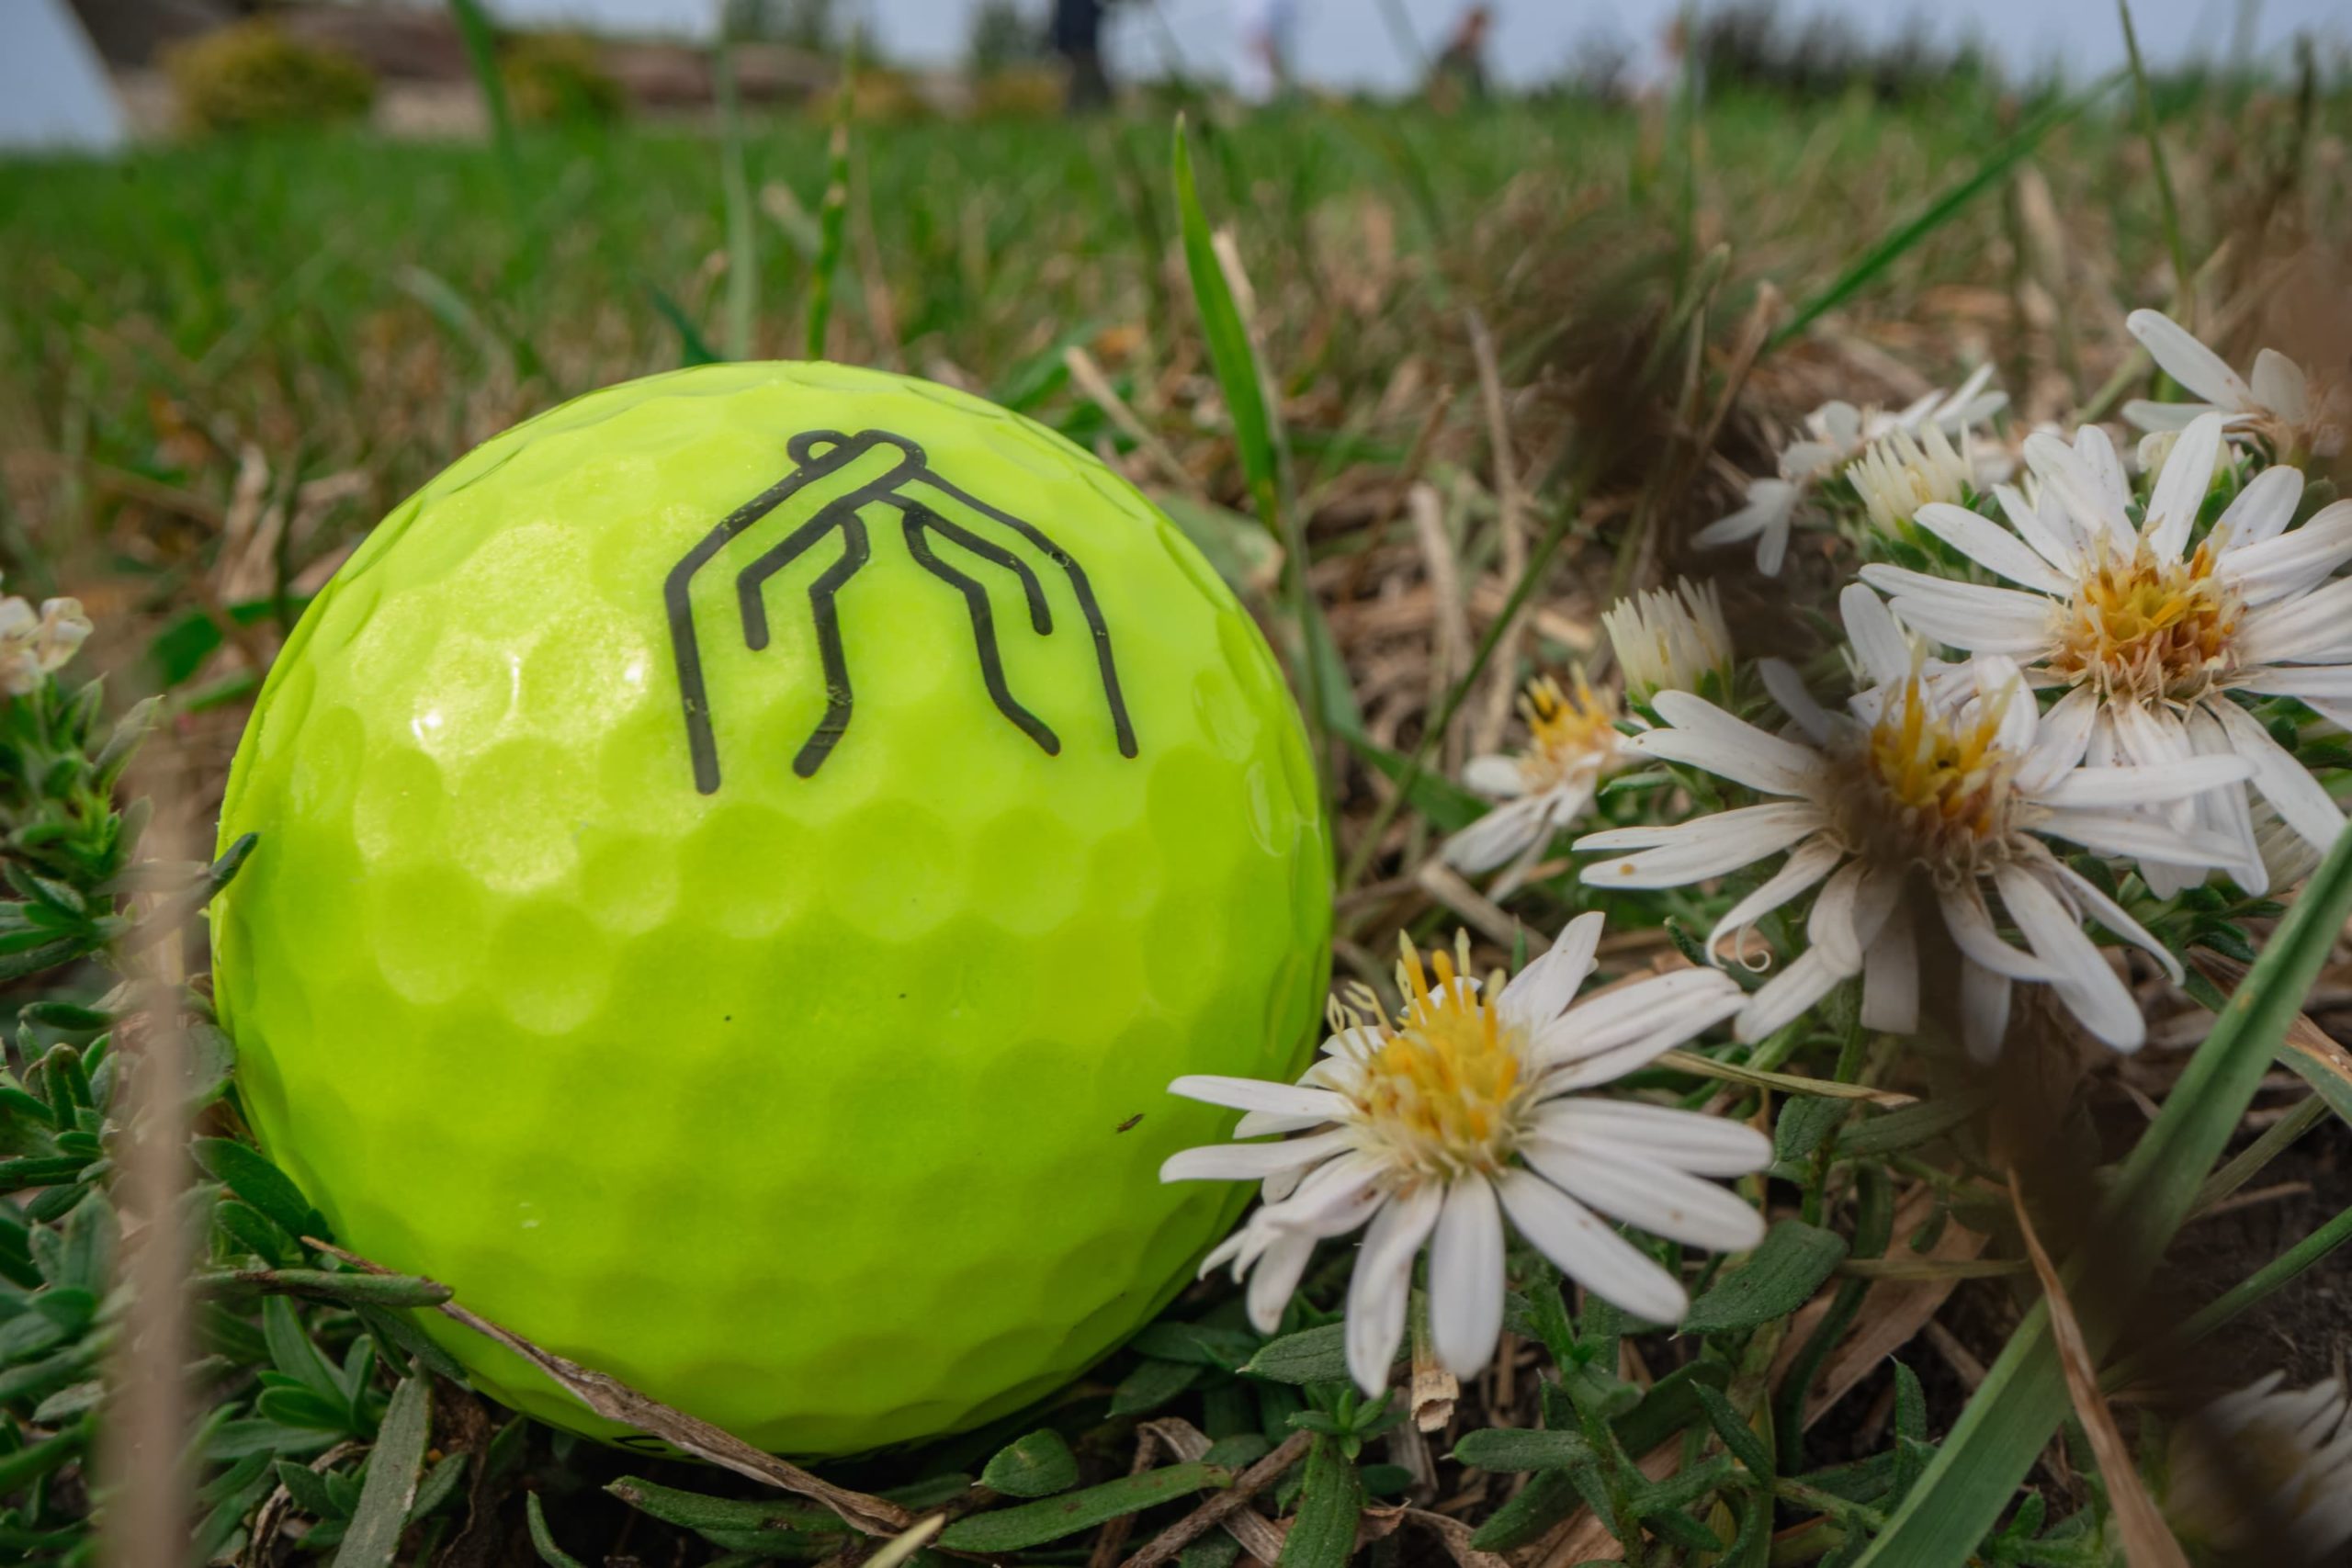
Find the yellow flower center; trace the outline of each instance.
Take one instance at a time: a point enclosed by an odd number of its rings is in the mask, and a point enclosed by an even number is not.
[[[1522,1031],[1502,1020],[1492,999],[1502,985],[1500,973],[1490,976],[1483,992],[1469,980],[1466,934],[1453,953],[1435,950],[1425,968],[1420,954],[1407,945],[1396,974],[1406,999],[1395,1027],[1375,1023],[1381,1041],[1360,1058],[1361,1077],[1350,1094],[1366,1140],[1404,1181],[1449,1180],[1469,1172],[1500,1173],[1516,1146],[1534,1096]]]
[[[1899,698],[1890,702],[1854,755],[1842,766],[1837,823],[1851,852],[1884,863],[1917,864],[1936,874],[1971,872],[1982,854],[1997,847],[2008,835],[2016,771],[2021,759],[1998,745],[1999,726],[2008,700],[2027,700],[2013,691],[1994,701],[1979,703],[1976,716],[1962,722],[1937,712],[1917,674],[1905,682]]]
[[[2088,682],[2108,698],[2194,700],[2229,666],[2232,642],[2243,607],[2235,592],[2215,574],[2217,542],[2209,536],[2187,560],[2157,560],[2143,544],[2127,556],[2103,548],[2070,602],[2055,613],[2052,667],[2077,683]]]
[[[1532,680],[1517,705],[1531,732],[1530,746],[1519,760],[1521,771],[1531,791],[1551,787],[1580,772],[1602,767],[1614,759],[1623,738],[1616,729],[1617,710],[1613,700],[1596,693],[1580,672],[1574,677],[1574,693],[1567,693],[1549,675]]]

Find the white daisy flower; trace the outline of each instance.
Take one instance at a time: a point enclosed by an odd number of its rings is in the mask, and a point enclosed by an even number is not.
[[[1642,592],[1616,603],[1600,617],[1632,699],[1645,704],[1660,690],[1701,691],[1711,677],[1720,688],[1727,688],[1733,674],[1733,643],[1714,586],[1679,579],[1672,587]]]
[[[1704,549],[1756,539],[1758,571],[1777,577],[1783,563],[1796,510],[1817,482],[1860,458],[1874,444],[1898,431],[1917,434],[1931,427],[1949,434],[1961,434],[2007,406],[2007,393],[1985,390],[1993,367],[1982,365],[1953,392],[1932,391],[1900,411],[1889,412],[1833,400],[1805,416],[1806,435],[1780,452],[1774,476],[1751,479],[1744,506],[1694,534],[1691,543]]]
[[[1625,762],[1614,701],[1595,692],[1579,672],[1569,694],[1548,675],[1531,682],[1518,706],[1531,734],[1526,750],[1514,755],[1492,754],[1473,758],[1464,771],[1466,787],[1506,802],[1447,840],[1442,852],[1448,864],[1473,874],[1509,865],[1491,891],[1498,898],[1514,890],[1543,856],[1557,831],[1572,824],[1589,805],[1602,779]]]
[[[1490,1359],[1503,1321],[1505,1216],[1529,1244],[1593,1294],[1645,1322],[1679,1323],[1689,1299],[1676,1278],[1614,1231],[1602,1213],[1688,1246],[1744,1252],[1763,1237],[1762,1217],[1738,1195],[1702,1179],[1758,1171],[1773,1157],[1770,1140],[1753,1128],[1696,1112],[1580,1093],[1638,1069],[1728,1016],[1741,1002],[1737,986],[1716,971],[1692,967],[1632,981],[1578,1001],[1603,930],[1597,912],[1572,920],[1554,946],[1509,982],[1470,976],[1466,938],[1456,954],[1432,953],[1429,971],[1408,945],[1398,973],[1406,1005],[1392,1024],[1364,989],[1332,1010],[1333,1035],[1296,1086],[1221,1077],[1181,1077],[1171,1092],[1244,1111],[1237,1136],[1306,1135],[1185,1150],[1164,1163],[1161,1179],[1262,1179],[1262,1204],[1202,1266],[1247,1275],[1249,1315],[1261,1332],[1272,1332],[1318,1241],[1366,1227],[1346,1301],[1349,1370],[1367,1393],[1383,1389],[1404,1332],[1414,1260],[1426,1244],[1431,1335],[1438,1360],[1459,1378],[1476,1374]]]
[[[2282,460],[2300,461],[2308,457],[2333,457],[2344,450],[2347,430],[2352,430],[2352,387],[2309,373],[2289,356],[2267,347],[2256,355],[2250,377],[2242,377],[2188,330],[2158,311],[2143,309],[2130,313],[2126,325],[2166,374],[2203,401],[2169,404],[2134,399],[2122,408],[2124,420],[2149,432],[2179,431],[2206,412],[2222,413],[2233,432],[2246,432],[2264,441]]]
[[[2331,795],[2230,694],[2292,696],[2335,724],[2352,728],[2352,585],[2328,580],[2352,555],[2352,502],[2337,502],[2289,530],[2304,486],[2297,469],[2275,466],[2255,476],[2193,548],[2189,537],[2222,449],[2223,416],[2207,412],[2181,432],[2135,528],[2121,466],[2103,432],[2086,426],[2070,446],[2051,436],[2030,438],[2025,454],[2041,483],[2035,502],[2005,487],[1996,493],[2014,532],[1957,505],[1924,506],[1916,523],[2017,588],[1955,582],[1883,563],[1862,568],[1863,581],[1891,594],[1896,614],[1924,636],[1967,651],[2005,655],[2024,664],[2037,685],[2067,684],[2097,705],[2089,760],[2157,768],[2196,756],[2234,753],[2248,760],[2254,788],[2316,850],[2327,849],[2345,821]],[[2232,784],[2183,805],[2173,820],[2228,838],[2237,848],[2224,868],[2251,893],[2268,886],[2243,789]],[[2164,897],[2203,879],[2203,867],[2157,854],[2141,861],[2152,888]]]
[[[1656,706],[1665,727],[1629,739],[1629,750],[1706,771],[1774,798],[1683,823],[1606,830],[1577,840],[1581,852],[1635,852],[1586,866],[1583,880],[1604,887],[1661,888],[1700,882],[1787,851],[1782,867],[1723,917],[1707,939],[1717,963],[1726,939],[1743,946],[1754,921],[1818,885],[1806,929],[1807,950],[1748,998],[1734,1023],[1736,1037],[1753,1043],[1797,1018],[1843,980],[1860,975],[1864,1026],[1898,1034],[1917,1031],[1919,978],[1914,915],[1934,909],[1961,956],[1962,1038],[1981,1060],[1996,1055],[2006,1031],[2013,981],[2044,982],[2094,1035],[2119,1050],[2137,1049],[2145,1036],[2139,1007],[2082,927],[2092,919],[2152,954],[2177,982],[2179,964],[2118,905],[2050,851],[2044,836],[2124,856],[2153,852],[2224,860],[2230,845],[2152,820],[2139,809],[2245,777],[2249,765],[2236,757],[2201,757],[2164,769],[2082,768],[2094,711],[2086,696],[2072,694],[2044,716],[2010,660],[1983,657],[1935,682],[1905,666],[1914,657],[1884,606],[1858,584],[1843,599],[1849,636],[1880,684],[1839,715],[1815,705],[1786,665],[1765,664],[1766,682],[1796,726],[1789,736],[1773,736],[1693,695],[1665,693]],[[2000,936],[1986,893],[1994,893],[2030,952],[2013,947]]]
[[[2290,1545],[2297,1562],[2335,1562],[2352,1536],[2352,1425],[2344,1384],[2333,1378],[2305,1390],[2279,1391],[2283,1374],[2277,1371],[2216,1401],[2171,1433],[2163,1510],[2167,1523],[2184,1542],[2222,1553]]]

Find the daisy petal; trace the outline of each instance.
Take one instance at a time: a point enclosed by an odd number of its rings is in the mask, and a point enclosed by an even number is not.
[[[2205,705],[2207,710],[2219,718],[2237,753],[2254,764],[2253,784],[2288,825],[2315,849],[2327,851],[2344,829],[2344,815],[2323,784],[2273,739],[2251,715],[2228,699],[2218,696]]]
[[[1681,1285],[1655,1261],[1632,1246],[1583,1206],[1531,1171],[1513,1169],[1502,1177],[1499,1194],[1512,1224],[1526,1239],[1570,1278],[1599,1297],[1645,1323],[1677,1324],[1688,1311],[1688,1297]]]
[[[1326,1090],[1258,1079],[1204,1075],[1184,1075],[1169,1085],[1169,1093],[1206,1103],[1237,1110],[1316,1116],[1329,1121],[1344,1108],[1340,1097]]]
[[[2144,345],[2159,367],[2189,391],[2224,410],[2235,412],[2247,411],[2255,402],[2249,386],[2221,357],[2180,325],[2158,311],[2144,309],[2132,311],[2126,321],[2128,330]]]
[[[1531,1031],[1559,1016],[1573,1000],[1577,990],[1592,972],[1594,957],[1604,927],[1604,916],[1596,910],[1569,920],[1549,951],[1533,961],[1506,985],[1496,998],[1499,1012]]]
[[[2143,536],[2159,560],[2179,559],[2211,485],[2222,444],[2222,415],[2215,413],[2202,415],[2178,435],[2151,492]]]
[[[1973,511],[1947,502],[1929,502],[1920,507],[1914,519],[1919,525],[1973,560],[2013,582],[2040,592],[2063,598],[2071,592],[2073,584],[2018,536]]]
[[[1455,1182],[1446,1196],[1431,1237],[1429,1264],[1430,1332],[1439,1363],[1459,1379],[1477,1375],[1493,1355],[1502,1325],[1505,1287],[1505,1248],[1500,1210],[1487,1179],[1474,1174]]]
[[[1541,1175],[1585,1205],[1651,1234],[1695,1247],[1728,1253],[1747,1251],[1761,1242],[1765,1226],[1756,1209],[1728,1190],[1656,1163],[1604,1157],[1593,1152],[1536,1143],[1526,1151],[1529,1163]]]
[[[1734,870],[1795,845],[1823,827],[1827,819],[1820,808],[1806,802],[1782,802],[1730,810],[1680,824],[1670,840],[1630,856],[1585,865],[1580,874],[1585,884],[1623,887],[1673,887]],[[1577,842],[1579,850],[1613,848],[1602,833]]]
[[[1534,1139],[1565,1148],[1589,1147],[1600,1152],[1649,1159],[1697,1176],[1733,1178],[1766,1168],[1773,1160],[1772,1140],[1752,1126],[1720,1116],[1631,1100],[1580,1097],[1550,1102],[1536,1112]]]
[[[1335,1131],[1317,1136],[1281,1143],[1209,1145],[1180,1151],[1164,1161],[1159,1176],[1163,1182],[1192,1179],[1260,1179],[1276,1173],[1301,1168],[1341,1151],[1348,1134]]]
[[[1355,1261],[1347,1299],[1344,1337],[1349,1368],[1360,1387],[1370,1395],[1383,1391],[1402,1339],[1414,1258],[1437,1220],[1442,1198],[1436,1187],[1427,1184],[1387,1201],[1374,1216]]]

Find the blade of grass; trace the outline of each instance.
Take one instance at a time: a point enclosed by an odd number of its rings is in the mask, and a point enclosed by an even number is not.
[[[2125,1300],[2143,1288],[2260,1084],[2352,908],[2352,831],[2346,832],[2332,849],[2176,1083],[2158,1115],[2126,1160],[2088,1234],[2098,1238],[2097,1255],[2067,1271],[2070,1283],[2095,1278],[2106,1300]],[[2012,1337],[1920,1479],[1860,1561],[1860,1568],[1959,1568],[2001,1515],[2068,1406],[2046,1305],[2036,1305]],[[2102,1354],[2113,1337],[2112,1328],[2096,1320],[2085,1326],[2091,1351]]]
[[[855,79],[856,63],[854,50],[839,84],[829,145],[827,186],[819,212],[820,249],[812,268],[803,356],[810,360],[824,359],[837,275],[845,245],[848,200],[850,118]]]
[[[512,117],[497,58],[495,26],[482,0],[448,0],[491,123],[493,144],[515,216],[519,219],[524,211],[525,188]]]
[[[1172,140],[1172,175],[1187,270],[1213,367],[1229,412],[1245,479],[1261,522],[1284,546],[1287,607],[1297,627],[1300,666],[1318,778],[1329,787],[1328,734],[1332,726],[1325,688],[1333,676],[1345,682],[1309,585],[1307,543],[1293,512],[1283,504],[1278,438],[1267,401],[1258,357],[1234,297],[1199,197],[1184,119],[1178,116]]]
[[[2278,1292],[2352,1238],[2352,1207],[2347,1207],[2301,1242],[2183,1321],[2159,1341],[2110,1366],[2102,1375],[2102,1385],[2111,1390],[2125,1388],[2174,1359],[2178,1355]]]
[[[727,231],[728,285],[723,340],[729,359],[744,360],[752,355],[756,308],[757,265],[752,196],[746,173],[742,120],[735,74],[731,31],[725,22],[725,10],[713,44],[713,67],[721,138],[721,177]]]
[[[2185,321],[2193,307],[2192,273],[2183,233],[2178,205],[2161,141],[2153,96],[2128,0],[2118,0],[2118,11],[2125,41],[2142,131],[2149,150],[2165,233],[2174,270],[2176,314]]]
[[[2078,117],[2121,80],[2120,72],[2103,78],[2080,95],[2055,102],[1984,155],[1969,174],[1864,253],[1831,283],[1804,301],[1766,343],[1768,352],[1799,334],[1821,315],[1845,302],[1996,183],[2011,167],[2038,146],[2052,130]]]

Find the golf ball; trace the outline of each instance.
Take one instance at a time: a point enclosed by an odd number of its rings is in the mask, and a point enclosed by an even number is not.
[[[242,1102],[263,1145],[358,1254],[451,1285],[463,1306],[775,1452],[836,1455],[967,1427],[1017,1409],[1073,1377],[1153,1315],[1234,1214],[1228,1190],[1155,1179],[1164,1156],[1226,1134],[1231,1116],[1166,1094],[1182,1072],[1285,1077],[1301,1066],[1326,983],[1330,864],[1313,769],[1295,708],[1259,630],[1186,538],[1121,478],[1055,434],[973,397],[900,377],[821,364],[745,364],[683,370],[592,393],[513,429],[466,456],[384,520],[306,612],[268,677],[232,764],[220,831],[259,845],[213,912],[216,994],[239,1049]],[[420,1321],[497,1398],[555,1424],[619,1438],[522,1359],[429,1312]]]

